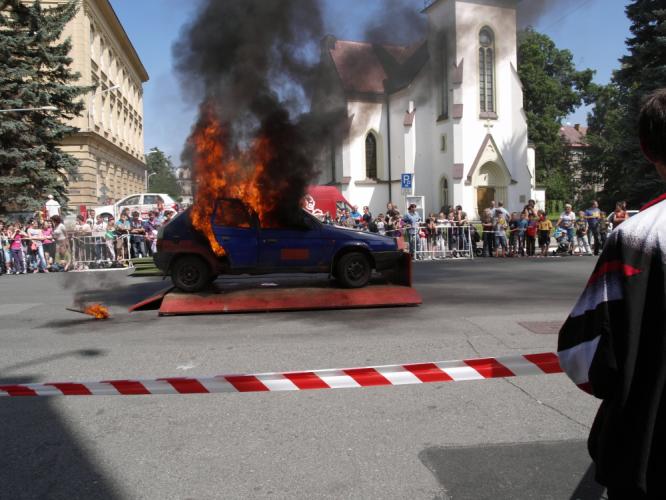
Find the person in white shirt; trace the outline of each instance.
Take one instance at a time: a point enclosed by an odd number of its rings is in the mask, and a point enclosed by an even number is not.
[[[107,223],[103,219],[102,215],[97,215],[95,222],[92,226],[92,230],[93,240],[95,247],[95,259],[98,263],[103,260],[107,260],[106,251],[106,244],[105,235],[107,227]]]
[[[560,228],[567,233],[567,237],[569,241],[570,247],[570,254],[574,253],[573,252],[575,231],[575,227],[576,216],[575,212],[573,212],[571,204],[565,204],[565,210],[560,216],[556,224],[556,226]]]
[[[53,195],[49,194],[48,199],[45,204],[46,209],[47,213],[47,218],[49,219],[55,215],[60,216],[61,206],[58,201],[54,199]]]

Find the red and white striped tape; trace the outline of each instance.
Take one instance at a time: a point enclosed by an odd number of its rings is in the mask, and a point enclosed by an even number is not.
[[[54,396],[184,394],[278,391],[293,391],[315,389],[335,389],[377,386],[390,386],[442,382],[447,382],[561,373],[558,357],[553,353],[535,354],[426,363],[308,371],[226,375],[202,378],[173,377],[148,380],[110,380],[94,382],[70,382],[0,385],[0,396]]]

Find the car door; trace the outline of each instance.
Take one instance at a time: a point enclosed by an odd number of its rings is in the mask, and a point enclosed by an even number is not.
[[[257,263],[257,234],[258,226],[256,216],[251,213],[243,203],[238,200],[223,199],[218,201],[214,212],[212,224],[213,232],[217,241],[224,249],[227,254],[232,269],[255,268]]]
[[[329,268],[335,242],[331,239],[324,238],[321,223],[312,215],[302,212],[300,222],[286,228],[276,227],[261,227],[259,237],[259,252],[258,265],[264,272],[291,270],[317,271],[326,272]]]

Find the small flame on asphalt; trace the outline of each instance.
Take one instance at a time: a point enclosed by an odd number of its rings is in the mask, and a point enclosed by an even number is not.
[[[88,315],[93,317],[96,319],[107,319],[111,316],[107,307],[99,303],[95,303],[88,306],[84,308],[65,308],[70,311]]]

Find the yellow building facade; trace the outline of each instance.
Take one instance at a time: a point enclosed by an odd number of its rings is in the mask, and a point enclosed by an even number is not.
[[[96,89],[83,96],[85,110],[82,115],[72,120],[71,124],[79,129],[78,133],[66,138],[61,145],[62,149],[80,160],[79,172],[68,181],[69,208],[75,209],[82,205],[89,207],[116,201],[129,194],[144,192],[146,169],[144,150],[143,85],[149,77],[137,53],[108,0],[81,0],[78,14],[67,26],[63,35],[72,39],[72,70],[81,74],[78,84],[86,86],[93,85]],[[63,3],[63,0],[42,0],[43,5]]]

